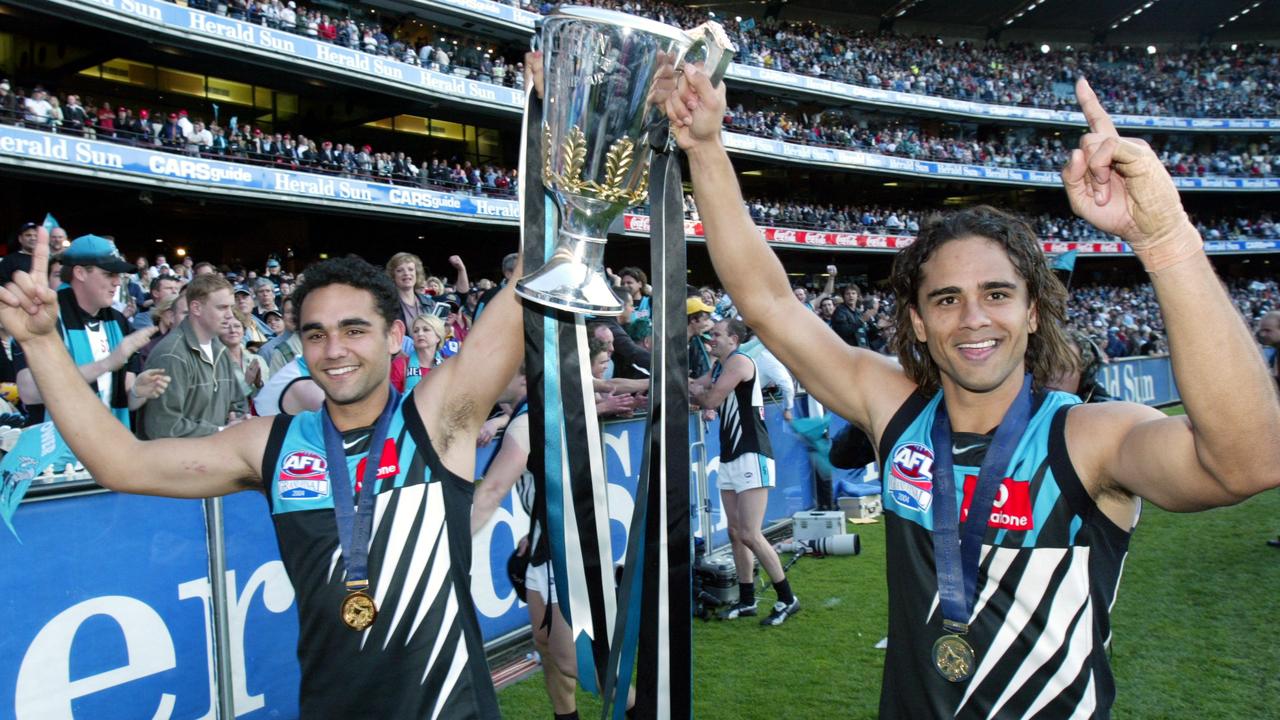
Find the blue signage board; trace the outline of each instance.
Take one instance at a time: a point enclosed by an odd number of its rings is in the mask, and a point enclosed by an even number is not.
[[[394,210],[403,212],[513,224],[519,219],[519,207],[515,200],[440,191],[332,175],[296,171],[165,152],[160,150],[0,125],[0,162],[28,162],[90,174],[105,171],[170,185],[177,184],[212,190],[234,191],[238,198],[251,193],[274,199],[345,206],[356,209]]]
[[[0,708],[14,708],[17,720],[56,718],[210,718],[213,697],[211,599],[204,516],[201,502],[99,492],[22,503],[14,520],[20,539],[0,531],[0,611],[8,620],[0,641]],[[295,653],[298,630],[294,592],[280,560],[269,510],[259,493],[245,492],[223,498],[230,638],[227,654],[232,674],[236,718],[296,718],[299,671]],[[528,519],[512,493],[473,539],[472,590],[483,636],[489,641],[521,629],[528,623],[526,607],[517,600],[505,573],[506,559],[528,528]],[[603,423],[614,559],[623,560],[643,450],[644,418]],[[812,506],[811,472],[803,447],[781,418],[777,404],[767,406],[767,423],[777,458],[778,486],[771,494],[765,523],[775,522]],[[715,484],[718,422],[706,427],[713,510],[712,546],[728,543]],[[477,467],[484,468],[495,449],[492,444],[478,452]],[[690,443],[700,437],[695,418]]]

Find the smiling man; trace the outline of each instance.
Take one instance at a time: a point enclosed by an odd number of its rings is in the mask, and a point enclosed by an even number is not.
[[[326,394],[321,411],[248,420],[203,438],[139,441],[107,417],[106,409],[89,390],[57,334],[58,300],[46,284],[47,240],[43,233],[33,255],[32,274],[20,273],[0,294],[0,321],[26,349],[35,380],[54,419],[73,451],[100,484],[115,491],[194,498],[251,490],[266,494],[276,528],[281,556],[298,597],[301,717],[386,718],[494,718],[498,710],[469,589],[471,506],[476,437],[488,411],[518,366],[522,356],[521,314],[510,288],[499,295],[460,353],[463,359],[437,368],[406,397],[398,396],[388,381],[391,357],[401,346],[403,331],[395,287],[382,271],[359,259],[331,260],[310,267],[295,294],[298,327],[311,377]]]
[[[872,436],[884,470],[890,626],[879,716],[887,718],[1108,716],[1116,693],[1107,655],[1111,608],[1141,497],[1176,512],[1233,504],[1280,484],[1280,404],[1248,331],[1217,279],[1167,172],[1144,142],[1121,138],[1086,81],[1075,90],[1090,128],[1061,174],[1073,212],[1100,229],[1125,239],[1149,273],[1166,322],[1175,377],[1187,415],[1169,418],[1156,409],[1122,401],[1081,406],[1075,396],[1047,390],[1047,382],[1073,363],[1060,329],[1066,292],[1052,274],[1029,225],[991,207],[963,210],[928,225],[896,259],[891,280],[897,297],[895,346],[901,363],[847,344],[796,301],[780,264],[748,217],[720,132],[725,105],[723,85],[714,90],[704,72],[688,64],[679,90],[666,107],[680,146],[688,155],[696,200],[714,265],[743,317],[816,399]]]

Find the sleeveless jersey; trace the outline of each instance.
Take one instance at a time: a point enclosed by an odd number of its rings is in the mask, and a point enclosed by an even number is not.
[[[933,539],[932,426],[941,392],[930,399],[916,393],[899,409],[885,430],[880,447],[885,483],[883,498],[886,519],[889,634],[880,708],[881,718],[1108,717],[1116,691],[1106,652],[1110,637],[1110,614],[1130,536],[1102,513],[1083,487],[1067,455],[1064,427],[1068,409],[1080,400],[1064,392],[1035,393],[1033,416],[1017,445],[988,521],[979,563],[976,598],[967,639],[975,649],[976,667],[970,680],[954,683],[943,679],[933,666],[932,645],[944,632],[938,598]],[[957,507],[965,518],[991,435],[956,433],[952,440]]]
[[[469,585],[471,558],[470,515],[473,485],[444,469],[432,446],[415,404],[402,396],[379,456],[378,484],[368,561],[370,589],[380,613],[371,628],[358,633],[341,623],[339,609],[346,595],[344,563],[337,534],[320,412],[276,417],[264,458],[267,494],[282,558],[299,602],[300,717],[472,719],[498,717],[498,709]],[[370,450],[370,428],[343,433],[350,479],[359,485]]]
[[[753,370],[751,379],[739,383],[721,404],[718,410],[720,418],[720,462],[728,462],[746,453],[755,453],[772,458],[771,443],[764,424],[763,397],[758,370],[753,360],[742,352],[736,351],[729,356],[740,355],[751,361]],[[718,381],[723,369],[723,363],[718,362],[712,372],[712,382]]]

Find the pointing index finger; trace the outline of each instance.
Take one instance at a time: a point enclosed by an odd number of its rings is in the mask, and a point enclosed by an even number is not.
[[[1085,78],[1081,76],[1076,85],[1076,94],[1078,102],[1092,132],[1105,135],[1118,136],[1118,133],[1109,115],[1102,106],[1097,96]]]
[[[37,229],[37,241],[32,254],[32,261],[30,274],[37,287],[44,287],[47,283],[49,259],[49,231],[41,224]]]

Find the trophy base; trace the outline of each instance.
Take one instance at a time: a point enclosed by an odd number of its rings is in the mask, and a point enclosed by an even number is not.
[[[625,307],[615,294],[603,269],[603,254],[605,242],[590,236],[569,231],[562,228],[558,234],[558,244],[552,256],[542,267],[520,279],[516,285],[515,294],[531,301],[560,310],[578,314],[590,314],[602,316],[619,316]]]
[[[606,277],[583,266],[563,262],[557,266],[554,259],[537,272],[517,282],[515,293],[523,298],[552,308],[577,314],[588,314],[604,316],[619,316],[625,309],[612,290]]]

